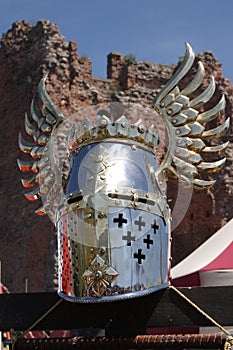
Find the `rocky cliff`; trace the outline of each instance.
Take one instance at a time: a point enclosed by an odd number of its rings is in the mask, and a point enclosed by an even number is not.
[[[73,41],[67,42],[60,32],[57,26],[49,21],[43,20],[34,25],[22,21],[14,23],[11,29],[2,36],[0,51],[0,68],[1,82],[0,86],[1,160],[1,214],[0,257],[2,264],[2,280],[12,292],[23,292],[27,283],[30,291],[44,291],[53,290],[57,282],[56,271],[56,240],[55,229],[47,217],[38,217],[32,211],[38,207],[38,203],[28,202],[23,195],[25,191],[20,182],[21,175],[17,166],[16,159],[21,156],[18,146],[18,132],[24,130],[24,112],[29,112],[31,99],[36,93],[36,87],[43,73],[48,70],[50,72],[47,85],[47,91],[59,109],[67,116],[77,112],[80,106],[88,106],[111,101],[127,101],[139,103],[149,107],[156,94],[171,76],[177,66],[169,66],[147,62],[140,62],[116,52],[108,54],[107,70],[108,74],[107,79],[92,77],[92,65],[88,57],[81,57],[77,51],[77,44]],[[227,221],[233,217],[232,195],[233,185],[232,175],[233,171],[232,164],[233,146],[232,142],[227,151],[227,163],[223,170],[217,175],[218,181],[214,187],[206,191],[194,192],[191,204],[182,222],[173,232],[173,262],[178,262],[210,236]],[[226,116],[233,116],[233,87],[230,81],[222,76],[221,65],[210,51],[198,55],[197,59],[201,59],[205,66],[207,75],[213,74],[217,82],[216,101],[223,91],[227,99]],[[173,184],[168,183],[168,195],[172,207],[175,202],[176,188]],[[227,136],[232,141],[232,129]]]

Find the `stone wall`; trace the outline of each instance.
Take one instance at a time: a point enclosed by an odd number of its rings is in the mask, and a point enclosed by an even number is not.
[[[38,217],[32,211],[39,207],[38,203],[27,201],[23,195],[25,191],[20,182],[21,174],[17,167],[16,158],[24,158],[18,148],[17,139],[20,130],[24,135],[24,112],[29,112],[31,99],[36,93],[36,87],[43,73],[49,70],[47,90],[53,101],[66,117],[78,111],[81,106],[89,106],[110,101],[131,102],[139,103],[145,106],[150,106],[156,94],[171,76],[177,66],[164,66],[160,64],[130,60],[120,53],[113,52],[108,55],[107,70],[108,74],[107,79],[92,77],[92,65],[89,58],[80,56],[77,51],[77,44],[73,41],[67,42],[60,32],[57,26],[49,21],[43,20],[34,25],[22,21],[14,23],[11,29],[2,36],[0,52],[0,67],[1,81],[0,88],[1,98],[0,102],[1,128],[1,212],[0,259],[2,263],[2,280],[12,292],[24,292],[26,278],[28,282],[30,292],[53,290],[57,282],[56,273],[56,236],[54,228],[47,217]],[[178,262],[210,236],[227,221],[233,217],[232,196],[232,162],[233,148],[232,143],[227,151],[227,162],[225,168],[217,175],[218,183],[212,188],[207,191],[195,192],[191,204],[183,221],[173,232],[173,256],[174,262]],[[208,75],[214,74],[217,84],[217,99],[224,90],[227,101],[226,112],[227,116],[232,116],[233,104],[233,88],[230,81],[222,77],[221,65],[211,52],[199,54],[197,58],[203,61]],[[168,196],[171,200],[171,207],[175,201],[176,186],[169,182],[168,187]],[[232,137],[232,128],[227,137]]]

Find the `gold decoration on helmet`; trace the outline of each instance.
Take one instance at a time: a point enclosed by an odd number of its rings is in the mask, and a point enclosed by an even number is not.
[[[110,266],[106,265],[105,261],[98,255],[96,255],[94,259],[93,259],[88,267],[84,272],[82,276],[83,281],[84,280],[86,287],[87,291],[89,288],[90,290],[95,296],[100,297],[102,296],[113,281],[117,278],[118,274],[118,272]]]

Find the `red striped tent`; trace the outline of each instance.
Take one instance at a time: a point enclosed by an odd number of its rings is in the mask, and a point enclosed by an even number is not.
[[[174,267],[171,269],[172,284],[176,286],[215,286],[220,285],[222,286],[233,285],[233,219],[224,226],[187,257]]]

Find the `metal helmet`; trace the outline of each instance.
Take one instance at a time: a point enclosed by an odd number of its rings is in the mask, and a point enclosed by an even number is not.
[[[70,163],[65,192],[67,197],[65,203],[58,211],[57,225],[59,240],[59,294],[67,299],[80,301],[99,301],[133,297],[148,293],[168,285],[169,239],[170,232],[169,225],[169,210],[164,194],[155,177],[158,167],[153,148],[157,145],[157,132],[153,129],[148,130],[142,123],[131,126],[126,117],[122,116],[113,123],[104,115],[98,118],[97,126],[93,127],[89,123],[85,131],[85,140],[79,134],[77,140],[83,139],[82,143],[74,142],[69,153]]]
[[[55,158],[56,138],[60,126],[65,124],[63,115],[58,111],[45,90],[45,75],[39,84],[38,93],[46,108],[45,114],[40,114],[32,102],[31,113],[37,125],[32,125],[26,115],[25,124],[27,133],[33,136],[35,144],[26,142],[20,135],[19,143],[21,150],[32,155],[33,161],[18,161],[20,169],[27,172],[32,171],[34,176],[22,181],[25,187],[37,186],[34,190],[26,194],[27,199],[34,200],[42,197],[44,205],[35,212],[42,214],[52,212],[58,235],[59,271],[59,295],[65,299],[77,302],[101,302],[127,298],[138,297],[168,286],[169,282],[170,238],[170,211],[165,194],[164,175],[165,169],[187,186],[202,188],[212,185],[214,181],[198,179],[198,171],[203,170],[216,171],[223,166],[225,159],[209,163],[203,160],[202,154],[222,153],[229,143],[207,147],[204,140],[221,136],[229,125],[229,119],[219,127],[206,131],[203,124],[214,118],[225,106],[224,96],[215,107],[205,112],[199,112],[199,108],[209,100],[215,91],[214,78],[208,88],[193,100],[189,97],[200,85],[204,77],[204,68],[200,62],[195,77],[181,92],[178,84],[190,69],[194,60],[194,53],[187,43],[185,56],[176,73],[158,95],[153,104],[153,110],[160,114],[166,127],[169,140],[168,149],[163,161],[158,165],[155,151],[158,145],[158,135],[156,129],[143,120],[133,121],[125,114],[118,118],[110,113],[100,112],[101,108],[96,110],[97,121],[94,125],[89,117],[71,123],[65,130],[68,135],[68,173],[63,179]]]

